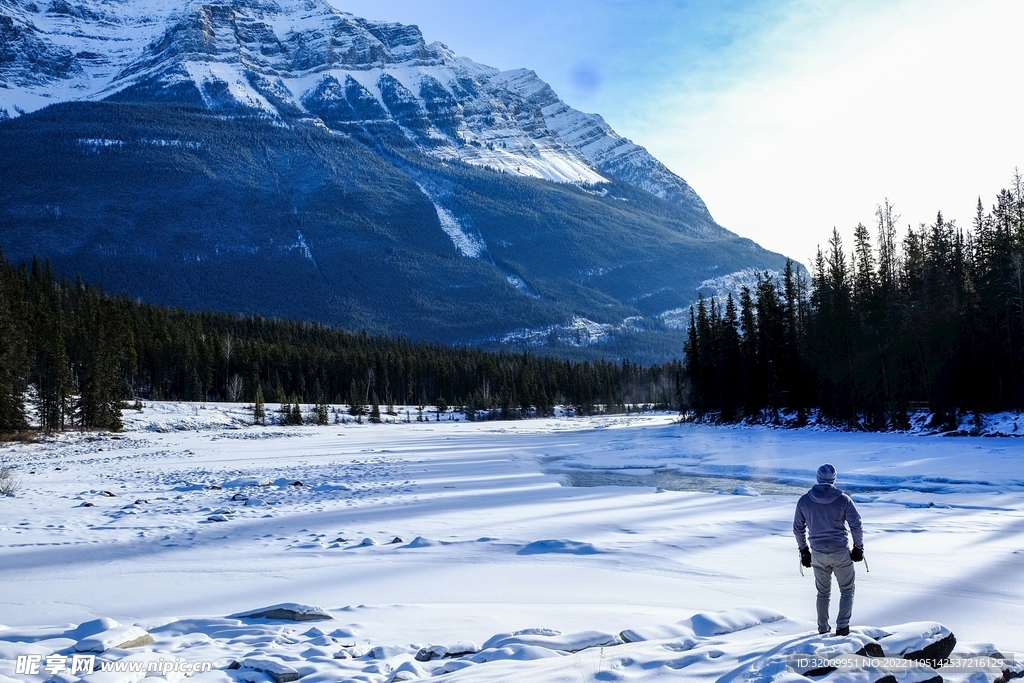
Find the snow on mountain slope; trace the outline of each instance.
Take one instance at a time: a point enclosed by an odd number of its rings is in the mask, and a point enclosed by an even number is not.
[[[450,238],[458,251],[465,256],[479,258],[486,252],[487,247],[482,237],[466,230],[453,213],[442,205],[439,200],[430,193],[421,183],[418,188],[431,200],[436,210],[441,227]]]
[[[341,134],[396,135],[434,157],[459,160],[509,173],[561,182],[593,184],[616,178],[679,204],[709,223],[714,223],[704,203],[688,184],[639,146],[619,136],[601,117],[571,109],[532,70],[501,71],[458,56],[441,43],[426,44],[418,27],[364,20],[334,8],[323,0],[147,0],[138,3],[125,0],[0,0],[0,118],[16,116],[58,101],[100,99],[173,101],[238,115],[264,115],[286,121],[314,118]]]
[[[570,107],[559,98],[552,89],[531,70],[505,71],[497,77],[511,90],[525,97],[530,104],[539,107],[548,126],[567,144],[583,153],[601,172],[633,184],[662,198],[690,205],[711,216],[703,201],[691,187],[640,146],[620,136],[598,114],[585,114]]]
[[[115,78],[127,62],[137,56],[147,44],[162,32],[169,18],[178,5],[172,2],[131,2],[127,0],[85,0],[73,3],[60,0],[37,2],[21,0],[0,0],[0,119],[39,109],[51,103],[92,97]]]
[[[705,280],[698,285],[697,293],[705,299],[706,304],[709,308],[713,302],[719,311],[724,311],[727,304],[728,295],[732,295],[735,307],[739,308],[741,291],[746,286],[752,293],[756,288],[760,278],[771,277],[777,282],[781,281],[782,275],[779,271],[771,269],[748,268]],[[670,329],[686,330],[689,325],[690,306],[686,306],[665,311],[658,316]]]

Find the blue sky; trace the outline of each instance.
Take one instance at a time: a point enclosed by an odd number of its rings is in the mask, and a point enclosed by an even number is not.
[[[723,226],[807,264],[834,225],[848,236],[858,221],[871,225],[875,206],[888,196],[907,225],[933,221],[937,210],[967,226],[979,194],[988,205],[1024,160],[1022,125],[1024,43],[1017,35],[1024,24],[1024,3],[1017,0],[861,0],[857,2],[818,0],[679,1],[567,0],[500,2],[457,0],[331,0],[335,6],[363,17],[419,24],[428,41],[440,40],[462,55],[499,68],[533,68],[574,108],[601,114],[621,134],[641,144],[692,184]]]

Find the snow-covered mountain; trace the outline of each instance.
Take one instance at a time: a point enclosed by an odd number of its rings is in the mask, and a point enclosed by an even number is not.
[[[13,117],[58,101],[113,99],[174,100],[237,113],[255,113],[284,121],[313,118],[339,133],[382,126],[399,131],[411,144],[433,156],[554,181],[596,184],[613,177],[681,205],[701,220],[700,230],[719,232],[703,202],[693,189],[643,148],[618,135],[599,115],[582,113],[566,105],[532,70],[499,71],[456,55],[442,43],[426,43],[418,27],[363,20],[319,0],[81,0],[0,0],[0,117]]]
[[[297,319],[445,343],[558,348],[557,352],[596,358],[608,355],[653,361],[677,357],[683,341],[667,314],[686,309],[705,280],[752,269],[782,270],[785,259],[719,226],[694,190],[644,149],[617,134],[600,116],[573,110],[531,70],[503,71],[458,56],[441,43],[427,43],[417,27],[360,19],[322,0],[0,0],[0,250],[11,260],[47,259],[56,273],[159,304]]]

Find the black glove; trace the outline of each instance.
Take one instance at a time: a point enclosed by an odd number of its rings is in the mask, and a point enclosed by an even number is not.
[[[859,562],[863,561],[864,557],[864,551],[863,547],[854,547],[850,553],[850,557],[853,562]]]
[[[805,567],[812,567],[812,559],[811,552],[809,548],[804,548],[800,550],[801,565]]]

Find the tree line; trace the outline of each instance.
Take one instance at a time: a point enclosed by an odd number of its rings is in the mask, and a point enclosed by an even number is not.
[[[747,419],[779,422],[788,415],[803,424],[815,412],[823,421],[871,430],[907,428],[912,410],[929,409],[937,426],[952,427],[962,415],[1024,408],[1024,179],[1017,173],[1011,188],[1002,190],[988,212],[979,199],[972,227],[965,230],[938,214],[932,225],[922,224],[897,238],[898,217],[888,199],[877,208],[874,234],[863,224],[857,225],[849,254],[835,228],[824,251],[819,248],[808,277],[788,262],[783,274],[759,276],[756,285],[722,301],[702,299],[691,309],[684,364],[686,404],[697,416],[729,422]]]
[[[291,406],[286,422],[296,423],[297,403],[317,404],[314,414],[325,417],[327,403],[346,404],[352,409],[400,405],[429,405],[462,408],[472,417],[482,410],[502,419],[551,414],[557,404],[570,406],[581,413],[621,409],[629,403],[676,407],[683,370],[680,361],[647,367],[625,361],[572,362],[524,353],[492,352],[348,332],[321,324],[216,313],[197,313],[106,295],[101,288],[56,279],[48,263],[12,264],[0,254],[0,434],[28,429],[31,421],[45,432],[73,429],[120,429],[123,402],[130,399],[212,401],[276,402]]]

